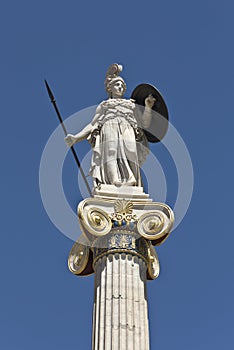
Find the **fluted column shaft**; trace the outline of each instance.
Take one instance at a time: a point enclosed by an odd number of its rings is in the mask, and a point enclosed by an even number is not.
[[[123,253],[112,253],[99,258],[96,262],[95,267],[94,309],[93,312],[93,350],[149,350],[149,337],[148,310],[146,290],[146,263],[142,258],[131,254]]]

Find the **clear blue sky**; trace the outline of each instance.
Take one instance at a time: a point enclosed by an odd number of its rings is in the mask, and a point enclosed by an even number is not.
[[[15,0],[2,3],[0,12],[1,58],[1,182],[2,186],[1,195],[1,247],[0,350],[90,349],[93,290],[93,277],[77,278],[67,271],[67,257],[73,242],[60,233],[50,221],[41,202],[38,181],[40,159],[46,141],[57,125],[57,121],[45,91],[42,79],[47,78],[55,92],[61,112],[65,118],[83,108],[96,104],[105,98],[103,81],[107,66],[115,61],[125,65],[124,75],[128,86],[128,95],[138,83],[146,82],[156,85],[164,95],[169,108],[171,121],[183,138],[189,150],[194,165],[195,183],[192,201],[187,215],[165,244],[158,249],[162,268],[160,278],[148,283],[149,308],[152,350],[180,349],[201,350],[232,349],[234,345],[233,324],[233,297],[234,293],[233,272],[234,261],[233,252],[234,237],[232,221],[233,215],[233,106],[234,78],[233,17],[234,5],[231,1],[201,0],[196,1],[172,0],[140,2],[136,1],[99,1],[81,2],[72,0],[68,2]],[[65,182],[68,200],[74,208],[81,198],[72,185],[77,175],[73,159],[69,155],[65,163],[67,168]],[[169,187],[168,202],[172,207],[177,187],[177,179],[168,174]],[[162,166],[169,167],[161,145],[153,147]]]

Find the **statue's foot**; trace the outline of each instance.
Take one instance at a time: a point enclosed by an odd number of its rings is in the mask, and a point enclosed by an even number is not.
[[[125,185],[128,186],[135,186],[136,185],[136,181],[134,176],[132,176],[128,179],[129,180],[125,182]]]
[[[124,185],[129,186],[135,186],[136,185],[136,181],[134,180],[130,181],[129,181],[124,184]]]
[[[134,177],[130,177],[130,178],[127,182],[126,180],[122,181],[118,179],[118,180],[113,181],[113,184],[118,187],[123,186],[134,186],[136,185],[136,181]]]
[[[117,180],[113,182],[114,185],[118,187],[120,187],[122,184],[123,183],[119,180]]]

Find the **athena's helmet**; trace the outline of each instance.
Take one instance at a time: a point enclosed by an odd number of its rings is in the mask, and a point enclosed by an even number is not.
[[[117,63],[113,64],[108,68],[106,75],[106,78],[104,84],[105,84],[105,88],[109,97],[111,97],[111,90],[112,84],[116,82],[117,81],[122,81],[124,85],[124,94],[126,90],[126,84],[123,78],[119,76],[119,74],[122,70],[123,69],[122,65],[116,64]]]

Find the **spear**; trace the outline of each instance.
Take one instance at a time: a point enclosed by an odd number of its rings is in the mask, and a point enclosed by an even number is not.
[[[66,129],[62,118],[56,103],[56,101],[52,92],[46,80],[44,80],[48,94],[52,104],[53,104],[55,110],[59,120],[64,132],[65,136],[67,136],[67,131]],[[86,186],[91,197],[92,197],[92,193],[90,187],[88,183],[80,162],[73,146],[70,147],[71,150],[77,165],[80,171]]]

